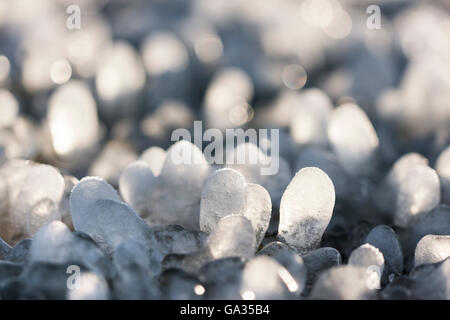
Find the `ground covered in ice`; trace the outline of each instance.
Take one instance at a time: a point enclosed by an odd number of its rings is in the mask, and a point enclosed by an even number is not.
[[[379,1],[381,28],[369,28],[368,1],[344,0],[239,0],[93,1],[14,0],[0,6],[0,299],[450,299],[450,18],[449,1]],[[228,149],[226,129],[239,128],[268,133],[254,142],[244,140]],[[81,13],[81,28],[73,30],[67,22],[69,4],[76,4]],[[214,135],[216,146],[227,144],[212,155],[206,131]],[[192,132],[192,140],[173,141],[172,134]],[[267,163],[276,165],[276,171],[267,175]],[[200,142],[196,141],[196,124],[201,124]],[[241,164],[233,160],[233,155],[244,155]]]

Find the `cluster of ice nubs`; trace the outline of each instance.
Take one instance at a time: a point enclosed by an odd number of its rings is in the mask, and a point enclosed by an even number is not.
[[[6,209],[14,226],[25,224],[27,234],[15,234],[15,242],[24,238],[12,247],[1,240],[1,258],[14,265],[17,269],[14,277],[1,282],[2,297],[36,297],[78,299],[153,299],[168,297],[225,296],[242,299],[278,299],[299,297],[306,287],[307,267],[300,254],[317,246],[331,215],[334,202],[334,191],[331,181],[319,168],[309,168],[301,170],[283,195],[280,233],[285,244],[280,243],[283,250],[260,249],[267,232],[272,214],[272,206],[269,192],[259,184],[248,183],[241,173],[229,167],[211,172],[200,151],[190,142],[178,142],[169,149],[161,173],[156,177],[148,164],[141,159],[124,169],[119,180],[120,194],[101,177],[85,177],[79,181],[63,177],[53,166],[11,160],[1,169],[14,170],[17,176],[10,176],[12,186],[8,190],[23,198],[17,208],[9,198]],[[229,294],[217,287],[217,274],[210,276],[216,266],[209,270],[209,285],[201,276],[206,265],[236,258],[242,259],[242,266],[231,264],[229,272],[236,280],[228,286]],[[316,189],[325,191],[325,198],[316,206],[297,201],[288,193],[302,188],[306,182],[318,185]],[[153,197],[156,186],[164,187],[184,195],[188,204],[197,205],[190,211]],[[54,217],[54,212],[59,212],[59,204],[66,199],[65,183],[73,187],[68,196],[70,216],[70,226],[63,222],[61,215]],[[74,290],[61,278],[65,267],[69,272],[79,272],[78,286]],[[160,207],[166,206],[168,218],[158,211],[160,221],[155,220],[152,201],[158,201]],[[198,162],[177,162],[185,151],[194,151]],[[309,230],[306,238],[292,227],[297,223]],[[55,179],[49,189],[35,186],[43,180]],[[170,225],[170,221],[189,221],[188,230],[180,226]],[[54,273],[50,281],[40,286],[37,281]],[[178,177],[193,186],[179,186]],[[18,282],[22,290],[14,291],[10,288]],[[192,194],[186,198],[183,187],[187,188]],[[198,181],[200,173],[206,176],[205,181]],[[140,215],[147,215],[151,223],[147,223]],[[194,177],[185,175],[192,171],[198,174]],[[323,218],[319,215],[322,209],[327,211]],[[193,291],[180,292],[184,287]],[[27,217],[26,212],[38,217]],[[27,278],[36,274],[31,282]],[[142,209],[139,214],[133,209]],[[293,210],[302,213],[296,216]],[[34,193],[29,190],[41,190]]]
[[[66,29],[67,12],[58,0],[33,1],[32,10],[24,10],[26,0],[16,0],[0,5],[0,299],[431,299],[450,299],[450,102],[449,60],[450,18],[447,0],[438,0],[423,4],[413,1],[380,2],[383,16],[381,29],[368,30],[366,7],[356,0],[290,0],[204,1],[79,1],[82,13],[81,30]],[[194,120],[202,120],[205,128],[234,141],[212,152],[207,142],[222,145],[218,139],[197,141]],[[176,129],[194,129],[194,141],[174,139]],[[232,128],[241,130],[245,137],[235,143]],[[247,129],[260,129],[255,140]],[[274,174],[264,174],[273,165],[278,168]]]
[[[33,236],[38,228],[54,220],[62,220],[60,206],[63,202],[65,183],[64,179],[60,172],[52,166],[17,159],[9,161],[2,166],[0,170],[0,175],[3,182],[4,194],[2,201],[1,225],[0,227],[1,237],[12,243],[14,243],[21,239]]]
[[[205,232],[209,233],[213,231],[221,220],[227,216],[232,215],[242,215],[250,221],[255,235],[255,247],[258,248],[262,241],[269,226],[271,216],[272,206],[269,193],[261,186],[257,184],[247,183],[241,173],[232,169],[227,168],[216,171],[206,182],[202,194],[200,208],[200,229]]]
[[[177,224],[190,229],[198,229],[200,216],[200,198],[203,185],[210,172],[210,167],[202,152],[198,147],[187,141],[179,141],[171,146],[167,151],[164,163],[160,173],[155,180],[151,196],[147,199],[148,215],[145,219],[151,223],[163,224],[167,225],[172,224]]]

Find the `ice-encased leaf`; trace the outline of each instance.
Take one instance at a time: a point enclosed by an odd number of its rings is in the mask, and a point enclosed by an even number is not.
[[[428,165],[428,160],[420,154],[414,153],[408,153],[396,160],[394,164],[378,187],[376,193],[376,204],[382,211],[388,212],[392,210],[395,205],[399,188],[402,182],[407,175],[408,170],[418,165]]]
[[[427,235],[418,242],[415,251],[415,267],[425,264],[436,263],[444,260],[450,256],[450,236],[434,235]]]
[[[220,219],[228,215],[237,215],[242,214],[243,208],[245,207],[247,192],[247,184],[242,174],[235,170],[227,168],[216,171],[205,183],[202,193],[200,207],[200,228],[202,231],[210,233],[217,224]]]
[[[278,232],[279,237],[295,248],[302,254],[314,249],[320,244],[322,235],[331,219],[335,202],[335,193],[333,183],[323,171],[317,168],[309,167],[299,170],[286,189],[283,195],[280,206],[280,220]]]
[[[354,176],[366,176],[371,174],[375,168],[377,159],[376,160],[379,141],[376,132],[366,114],[360,107],[355,104],[350,103],[346,103],[333,110],[330,117],[328,125],[328,138],[333,149],[341,164],[348,173]]]
[[[70,203],[73,221],[75,230],[84,232],[90,236],[107,252],[112,253],[117,245],[126,240],[133,239],[137,241],[145,241],[148,227],[144,221],[127,205],[121,202],[117,192],[106,182],[102,179],[93,177],[88,177],[81,180],[74,188],[71,194]]]
[[[406,227],[418,220],[421,216],[425,215],[440,203],[440,185],[439,178],[435,171],[428,166],[418,165],[406,171],[404,179],[401,182],[397,191],[397,196],[395,206],[394,224],[402,227]]]
[[[70,195],[70,207],[72,218],[74,225],[81,223],[86,219],[88,219],[87,215],[91,214],[87,210],[88,206],[89,206],[99,199],[107,199],[120,202],[121,201],[119,196],[114,188],[101,178],[97,177],[85,177],[75,185]]]

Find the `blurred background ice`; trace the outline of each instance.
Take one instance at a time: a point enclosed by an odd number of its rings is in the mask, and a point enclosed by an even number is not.
[[[280,128],[280,172],[274,177],[255,176],[251,166],[232,167],[242,173],[249,184],[258,183],[268,190],[273,207],[270,225],[261,245],[265,246],[276,238],[280,198],[296,172],[304,167],[317,166],[331,178],[336,192],[336,206],[320,246],[337,248],[345,261],[353,249],[358,248],[372,226],[384,223],[394,227],[406,249],[406,265],[411,266],[415,245],[424,234],[440,233],[440,215],[450,204],[450,53],[450,0],[444,0],[144,0],[0,0],[0,237],[13,244],[33,235],[39,227],[51,221],[62,220],[73,231],[73,224],[69,206],[69,194],[73,186],[86,175],[98,176],[120,191],[120,196],[149,223],[177,223],[192,229],[198,228],[199,197],[204,181],[217,167],[209,167],[199,150],[194,150],[203,161],[197,166],[177,166],[166,160],[166,153],[193,147],[185,144],[172,145],[171,132],[179,128],[193,129],[193,120],[203,120],[203,128]],[[80,8],[80,30],[67,28],[67,8],[74,5]],[[369,29],[367,8],[373,4],[379,6],[381,14],[380,29]],[[90,297],[91,293],[87,285],[72,298]],[[87,277],[85,281],[102,288],[104,279]],[[327,287],[330,274],[323,278],[315,294]],[[113,203],[118,216],[129,209]],[[260,143],[261,150],[271,150],[269,139]],[[255,261],[245,270],[259,270],[261,262]],[[409,241],[407,233],[411,225],[415,233]],[[336,272],[344,275],[355,266]],[[385,257],[386,271],[391,262]]]
[[[381,28],[372,30],[367,27],[369,1],[337,0],[270,0],[266,1],[182,0],[127,1],[121,0],[69,1],[43,0],[2,0],[0,4],[0,141],[7,158],[24,158],[54,164],[80,177],[90,172],[102,176],[116,186],[118,177],[110,172],[123,169],[150,146],[168,147],[170,134],[174,128],[191,127],[194,119],[204,119],[208,126],[220,129],[238,127],[280,127],[297,149],[311,145],[328,147],[320,123],[327,120],[315,109],[350,102],[358,104],[368,115],[379,135],[383,166],[389,167],[398,156],[409,151],[421,152],[434,161],[449,140],[450,116],[450,87],[449,46],[450,32],[449,1],[419,1],[389,0],[376,2],[381,10]],[[66,27],[69,5],[78,5],[81,11],[81,28],[73,31]],[[317,97],[305,95],[309,88],[315,88]],[[324,101],[323,91],[331,98],[331,102]]]

